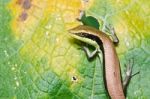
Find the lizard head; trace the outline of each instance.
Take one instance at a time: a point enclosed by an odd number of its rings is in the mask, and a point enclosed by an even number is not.
[[[98,47],[98,44],[102,42],[101,41],[95,32],[96,30],[94,28],[87,26],[82,25],[78,26],[69,30],[69,34],[74,38],[83,42],[91,45],[95,47]]]

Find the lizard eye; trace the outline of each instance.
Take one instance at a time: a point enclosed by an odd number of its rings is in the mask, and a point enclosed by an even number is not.
[[[83,33],[80,33],[80,36],[83,36]]]
[[[84,37],[88,34],[84,33],[80,33],[81,38],[82,37]]]

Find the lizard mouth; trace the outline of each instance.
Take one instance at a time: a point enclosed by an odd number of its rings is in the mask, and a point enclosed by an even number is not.
[[[102,41],[99,39],[100,38],[96,36],[88,33],[84,33],[82,32],[80,33],[71,33],[74,35],[81,36],[79,37],[87,38],[98,43],[98,45],[102,45]]]

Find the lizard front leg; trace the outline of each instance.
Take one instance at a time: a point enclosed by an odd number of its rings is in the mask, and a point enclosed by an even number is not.
[[[83,45],[83,49],[86,54],[86,55],[89,60],[92,59],[97,55],[98,55],[101,62],[102,64],[103,62],[103,58],[101,50],[98,49],[100,48],[95,48],[95,50],[91,52],[88,47],[84,46]]]
[[[110,35],[114,43],[117,44],[119,43],[119,40],[116,34],[114,27],[111,25],[109,24],[105,26],[105,31],[110,33],[107,35]]]

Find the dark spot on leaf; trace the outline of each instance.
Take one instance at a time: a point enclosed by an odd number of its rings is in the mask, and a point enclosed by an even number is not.
[[[22,4],[24,0],[17,0],[16,3],[20,5]]]
[[[26,12],[22,12],[20,16],[19,17],[21,21],[25,21],[27,19],[28,15]]]
[[[31,6],[31,1],[29,0],[24,0],[23,5],[22,5],[24,9],[29,9]]]
[[[31,0],[17,0],[16,3],[17,4],[21,5],[23,9],[27,9],[26,10],[30,8],[31,6]]]
[[[73,81],[76,81],[77,79],[74,75],[72,78]]]

